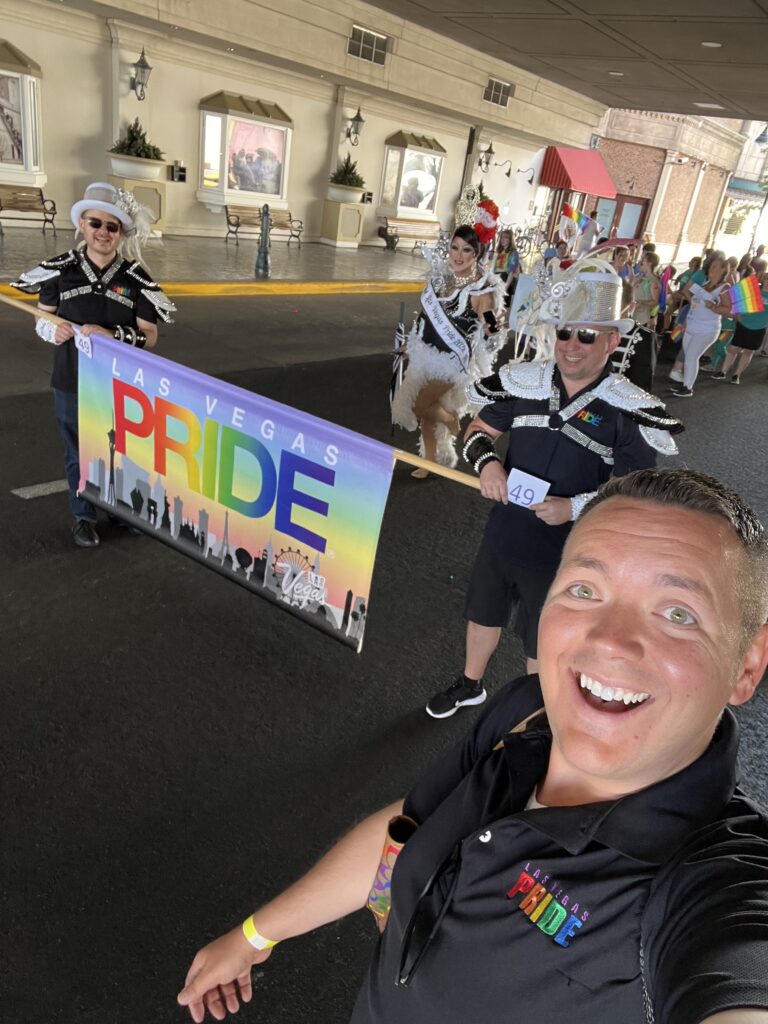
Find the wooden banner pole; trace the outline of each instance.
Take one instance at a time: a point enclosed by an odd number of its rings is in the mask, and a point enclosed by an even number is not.
[[[12,298],[0,294],[0,302],[31,315],[36,316],[40,316],[57,324],[70,322],[52,313],[41,311],[38,307],[36,303]]]
[[[476,489],[480,490],[480,482],[478,478],[470,475],[425,459],[419,456],[397,449],[393,449],[395,459],[416,467],[424,469],[434,474]]]

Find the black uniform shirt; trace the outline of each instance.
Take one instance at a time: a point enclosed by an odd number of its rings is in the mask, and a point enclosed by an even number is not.
[[[551,736],[544,716],[520,735],[505,734],[542,701],[536,676],[510,683],[493,700],[465,741],[410,792],[404,810],[421,824],[397,860],[392,879],[392,911],[355,1008],[352,1024],[578,1024],[645,1024],[654,1019],[660,1024],[695,1024],[720,1011],[741,1007],[768,1007],[768,815],[734,788],[738,731],[735,718],[727,709],[711,746],[696,762],[666,780],[611,803],[523,810],[547,766]],[[413,933],[405,931],[417,906]],[[410,969],[408,985],[395,984]],[[502,749],[492,749],[505,736]]]
[[[549,415],[549,400],[514,397],[493,402],[479,412],[479,418],[496,430],[509,432],[509,446],[504,464],[508,473],[513,467],[551,483],[548,495],[567,498],[595,490],[612,475],[621,476],[633,470],[656,466],[656,452],[642,437],[638,425],[625,413],[599,398],[592,399],[575,422],[580,433],[613,451],[614,464],[610,467],[596,451],[589,450],[560,431],[540,426],[517,426],[511,429],[513,421],[527,415]],[[558,565],[564,544],[573,524],[569,522],[558,526],[548,525],[525,507],[511,503],[507,506],[497,502],[492,509],[484,533],[505,560],[527,566]],[[560,407],[564,408],[584,392],[597,386],[609,373],[607,366],[600,379],[570,398],[564,390],[558,368],[554,369],[553,382],[560,390]]]
[[[39,301],[41,305],[55,307],[58,315],[76,324],[95,324],[109,329],[118,326],[136,327],[137,318],[155,324],[158,318],[157,310],[141,290],[151,280],[145,271],[139,268],[146,281],[129,272],[133,265],[118,255],[106,268],[97,268],[81,250],[76,250],[76,259],[61,267],[60,274],[43,282],[40,288]],[[78,358],[74,339],[55,347],[51,387],[67,392],[77,392]],[[82,288],[84,293],[76,294]]]

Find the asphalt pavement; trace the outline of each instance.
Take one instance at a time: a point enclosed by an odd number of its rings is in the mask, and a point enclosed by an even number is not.
[[[414,482],[405,466],[396,470],[379,546],[365,641],[360,656],[162,545],[104,522],[98,551],[73,547],[63,492],[24,501],[10,491],[62,478],[61,456],[47,383],[50,350],[35,338],[25,313],[0,308],[5,370],[0,385],[0,563],[2,570],[0,764],[4,792],[1,1019],[12,1024],[157,1024],[184,1020],[174,1001],[194,952],[297,876],[355,821],[395,798],[464,733],[475,711],[437,723],[422,712],[426,699],[462,667],[464,589],[487,509],[478,492],[437,478]],[[162,330],[161,354],[384,441],[390,441],[387,399],[391,337],[401,301],[413,310],[415,295],[184,299],[176,327]],[[254,1000],[238,1019],[275,1024],[339,1024],[346,1020],[377,933],[366,912],[281,946],[255,978]],[[768,522],[765,407],[768,360],[756,359],[740,387],[704,380],[692,400],[669,402],[688,425],[676,463],[713,472],[740,491]],[[744,786],[768,804],[763,735],[768,721],[768,693],[742,710]],[[488,682],[493,689],[522,670],[522,652],[508,635],[493,662]],[[413,439],[399,434],[395,443],[412,448]]]

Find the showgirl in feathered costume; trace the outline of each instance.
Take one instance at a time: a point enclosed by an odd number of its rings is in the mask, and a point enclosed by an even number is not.
[[[456,228],[446,254],[445,243],[426,255],[430,262],[426,285],[421,297],[422,310],[412,326],[407,342],[408,369],[403,383],[394,400],[392,408],[393,422],[409,430],[421,429],[420,455],[444,465],[454,466],[458,460],[455,445],[462,417],[469,409],[464,389],[471,381],[489,374],[507,334],[503,326],[504,284],[498,276],[478,264],[482,246],[475,229],[466,224]],[[421,479],[428,475],[426,470],[416,469],[412,475]]]

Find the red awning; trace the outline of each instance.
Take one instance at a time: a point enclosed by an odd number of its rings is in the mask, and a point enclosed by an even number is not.
[[[611,199],[616,197],[617,191],[599,151],[559,147],[548,147],[544,159],[539,184],[548,187],[584,193]]]

